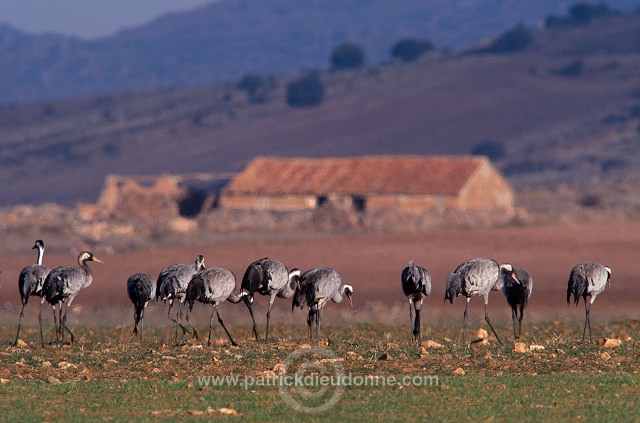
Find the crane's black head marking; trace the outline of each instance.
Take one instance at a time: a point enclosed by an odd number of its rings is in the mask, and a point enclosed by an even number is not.
[[[44,243],[41,239],[37,239],[39,240],[36,240],[34,246],[33,245],[32,249],[38,249],[43,248],[44,250]]]
[[[198,255],[195,260],[196,270],[199,271],[203,270],[205,269],[205,265],[204,256],[202,255]]]
[[[516,276],[514,272],[513,266],[510,264],[506,263],[500,266],[500,270],[508,276],[512,278],[518,285],[522,285],[521,283]]]
[[[344,287],[344,292],[347,297],[349,300],[351,306],[353,305],[352,302],[353,287],[350,285],[345,284]]]

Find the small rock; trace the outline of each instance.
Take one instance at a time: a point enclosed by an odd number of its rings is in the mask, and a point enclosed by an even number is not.
[[[423,346],[420,347],[420,353],[419,351],[420,356],[422,356],[429,355],[429,354],[425,347]]]
[[[423,347],[432,348],[439,348],[443,347],[443,345],[435,341],[431,340],[427,340],[427,341],[423,343]]]
[[[485,329],[481,328],[479,328],[476,335],[477,338],[488,339],[489,336],[487,331]]]
[[[537,345],[533,344],[529,346],[529,350],[533,351],[540,350],[545,350],[545,347],[541,345]]]
[[[228,408],[220,408],[217,410],[219,414],[226,415],[237,415],[238,413],[236,410]]]
[[[205,414],[205,412],[201,410],[190,410],[189,409],[188,414],[196,416],[200,416]]]
[[[525,344],[521,342],[517,342],[514,346],[514,351],[516,352],[523,353],[527,351],[528,351],[526,344]]]
[[[261,374],[264,377],[268,378],[273,379],[277,378],[277,374],[273,371],[272,370],[268,370],[261,372]]]
[[[24,341],[22,339],[18,339],[15,345],[18,348],[25,349],[29,348],[28,344]]]
[[[605,339],[604,347],[607,348],[612,348],[617,347],[621,345],[621,339],[610,338],[606,338],[608,339]]]
[[[456,368],[458,369],[454,370],[453,375],[457,376],[461,376],[465,375],[466,372],[461,368]]]
[[[52,367],[52,363],[51,362],[47,360],[48,361],[43,361],[42,363],[42,367],[48,368],[46,367]]]
[[[609,360],[611,357],[607,352],[603,352],[601,355],[601,359],[607,361],[605,360]]]
[[[71,363],[64,361],[62,361],[58,363],[57,367],[60,369],[76,368],[77,366]]]
[[[273,371],[277,374],[286,374],[287,369],[285,364],[282,363],[278,363],[274,366]]]
[[[10,383],[10,380],[9,379],[1,378],[0,379],[0,384],[6,384]]]

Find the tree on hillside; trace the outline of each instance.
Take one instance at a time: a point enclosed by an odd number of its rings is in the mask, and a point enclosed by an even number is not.
[[[593,4],[582,2],[570,6],[567,17],[560,17],[552,15],[545,18],[545,27],[549,28],[550,27],[564,25],[584,25],[597,18],[610,15],[617,14],[617,12],[612,11],[605,3]]]
[[[533,36],[530,30],[525,27],[521,22],[514,28],[507,31],[498,37],[490,46],[483,50],[484,52],[501,53],[510,53],[525,50],[533,42]]]
[[[476,144],[472,149],[471,154],[477,156],[484,156],[488,157],[492,161],[498,161],[504,158],[506,154],[505,148],[501,142],[492,140],[483,140]]]
[[[426,52],[433,50],[434,48],[433,44],[429,41],[410,38],[405,38],[397,41],[393,46],[391,50],[391,57],[394,59],[399,59],[405,62],[410,62],[416,59]]]
[[[258,103],[263,102],[266,98],[266,94],[268,82],[267,79],[259,75],[250,73],[243,76],[237,83],[236,88],[241,90],[246,91],[249,96],[249,100],[253,103]]]
[[[345,43],[335,47],[332,51],[330,59],[331,68],[335,70],[358,68],[363,66],[365,62],[364,54],[361,48],[355,44]]]
[[[324,98],[324,86],[317,72],[311,72],[287,84],[287,104],[292,107],[312,107],[321,104]]]

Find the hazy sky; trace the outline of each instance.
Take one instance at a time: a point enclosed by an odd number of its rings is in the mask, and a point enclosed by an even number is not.
[[[76,36],[87,39],[111,35],[124,28],[136,26],[147,22],[168,12],[172,12],[192,9],[216,0],[0,0],[0,22],[25,31],[39,34],[47,32],[52,32]]]

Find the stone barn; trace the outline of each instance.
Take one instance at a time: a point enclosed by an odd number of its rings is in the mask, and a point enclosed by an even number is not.
[[[219,208],[227,210],[296,211],[314,209],[328,202],[338,207],[369,213],[384,210],[393,210],[418,213],[435,210],[485,211],[490,210],[513,211],[514,192],[505,179],[487,158],[475,156],[364,156],[347,158],[277,158],[263,157],[254,159],[230,181],[223,191],[219,200]]]

